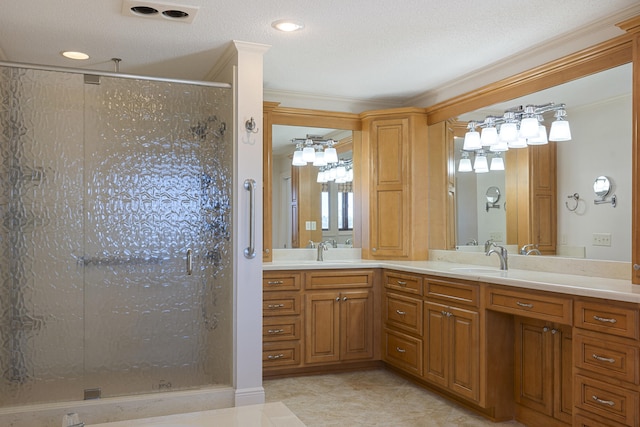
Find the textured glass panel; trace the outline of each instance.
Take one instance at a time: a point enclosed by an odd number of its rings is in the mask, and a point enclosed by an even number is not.
[[[83,190],[83,109],[82,76],[60,73],[2,67],[0,81],[0,128],[2,132],[0,143],[0,247],[2,263],[0,287],[0,377],[0,402],[4,405],[77,398],[82,395],[80,379],[83,373],[83,272],[76,262],[83,252],[83,208],[81,203]]]
[[[104,396],[156,390],[179,389],[214,383],[230,383],[231,316],[231,252],[230,229],[232,155],[229,131],[230,91],[182,84],[103,78],[100,84],[86,86],[86,250],[85,267],[86,289],[86,370],[88,387],[101,387]],[[188,274],[188,251],[191,255],[193,274]],[[211,369],[220,361],[220,369]]]
[[[136,80],[102,78],[100,86],[84,84],[83,75],[0,67],[0,306],[0,406],[81,399],[85,388],[101,387],[103,396],[158,391],[230,383],[232,356],[231,171],[232,163],[231,126],[231,90]],[[192,275],[187,274],[187,250],[192,253]]]

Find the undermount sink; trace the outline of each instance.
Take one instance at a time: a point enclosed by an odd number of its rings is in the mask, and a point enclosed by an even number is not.
[[[451,268],[451,271],[456,272],[468,274],[476,274],[480,275],[485,274],[485,275],[490,274],[488,275],[495,274],[502,274],[506,270],[501,270],[497,268],[487,267],[457,267],[455,268]]]

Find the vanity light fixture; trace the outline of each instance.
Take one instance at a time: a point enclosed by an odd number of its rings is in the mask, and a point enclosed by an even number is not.
[[[527,105],[526,107],[518,106],[505,111],[502,117],[488,116],[482,121],[470,121],[467,126],[468,131],[465,135],[463,149],[470,151],[488,147],[490,151],[506,151],[505,147],[512,148],[522,148],[528,145],[540,145],[545,144],[549,141],[567,141],[571,139],[569,123],[566,119],[566,108],[565,104],[550,103],[542,105]],[[542,123],[544,119],[544,113],[553,112],[556,120],[552,123],[548,138],[546,128]],[[481,127],[481,134],[476,130]],[[494,147],[500,144],[500,149]]]
[[[272,27],[280,31],[287,32],[292,32],[301,30],[304,28],[304,24],[300,22],[286,19],[283,19],[272,22]]]
[[[338,163],[337,151],[334,147],[336,141],[332,139],[327,139],[317,136],[307,135],[307,138],[295,138],[291,140],[296,146],[292,161],[292,166],[303,166],[311,162],[315,166],[324,166],[333,163]]]
[[[500,170],[505,170],[504,161],[503,156],[502,158],[502,153],[498,152],[494,157],[492,157],[490,164],[490,169],[491,171]]]
[[[482,149],[471,152],[471,151],[460,150],[461,156],[458,166],[457,172],[470,172],[474,171],[477,173],[486,173],[492,171],[504,171],[505,167],[504,158],[502,152],[491,153]],[[476,154],[473,163],[471,159],[471,153]]]
[[[317,183],[325,183],[333,181],[337,183],[353,182],[353,160],[338,160],[340,161],[320,168],[317,177]]]
[[[485,173],[489,172],[488,160],[487,159],[486,154],[483,150],[479,150],[476,154],[475,160],[474,163],[473,168],[476,173]]]

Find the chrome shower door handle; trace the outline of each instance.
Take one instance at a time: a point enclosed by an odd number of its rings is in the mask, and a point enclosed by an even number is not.
[[[249,246],[244,249],[244,254],[245,258],[252,259],[256,256],[255,247],[255,184],[255,180],[251,179],[246,179],[244,182],[244,187],[249,193]]]
[[[192,249],[188,249],[186,253],[186,272],[188,276],[192,275],[193,271],[192,253]]]

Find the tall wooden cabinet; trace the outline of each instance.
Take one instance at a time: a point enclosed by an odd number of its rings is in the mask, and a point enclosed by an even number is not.
[[[556,253],[557,245],[557,223],[556,154],[557,150],[555,141],[548,144],[529,147],[525,150],[509,150],[506,155],[506,198],[509,204],[506,214],[507,222],[507,244],[516,244],[519,248],[527,244],[536,244],[543,255],[552,255]]]
[[[427,184],[429,158],[427,154],[428,134],[426,115],[423,109],[413,108],[378,111],[363,113],[363,160],[362,175],[364,181],[362,194],[369,195],[363,202],[363,211],[368,213],[368,218],[363,225],[363,257],[383,259],[426,259],[428,251]]]

